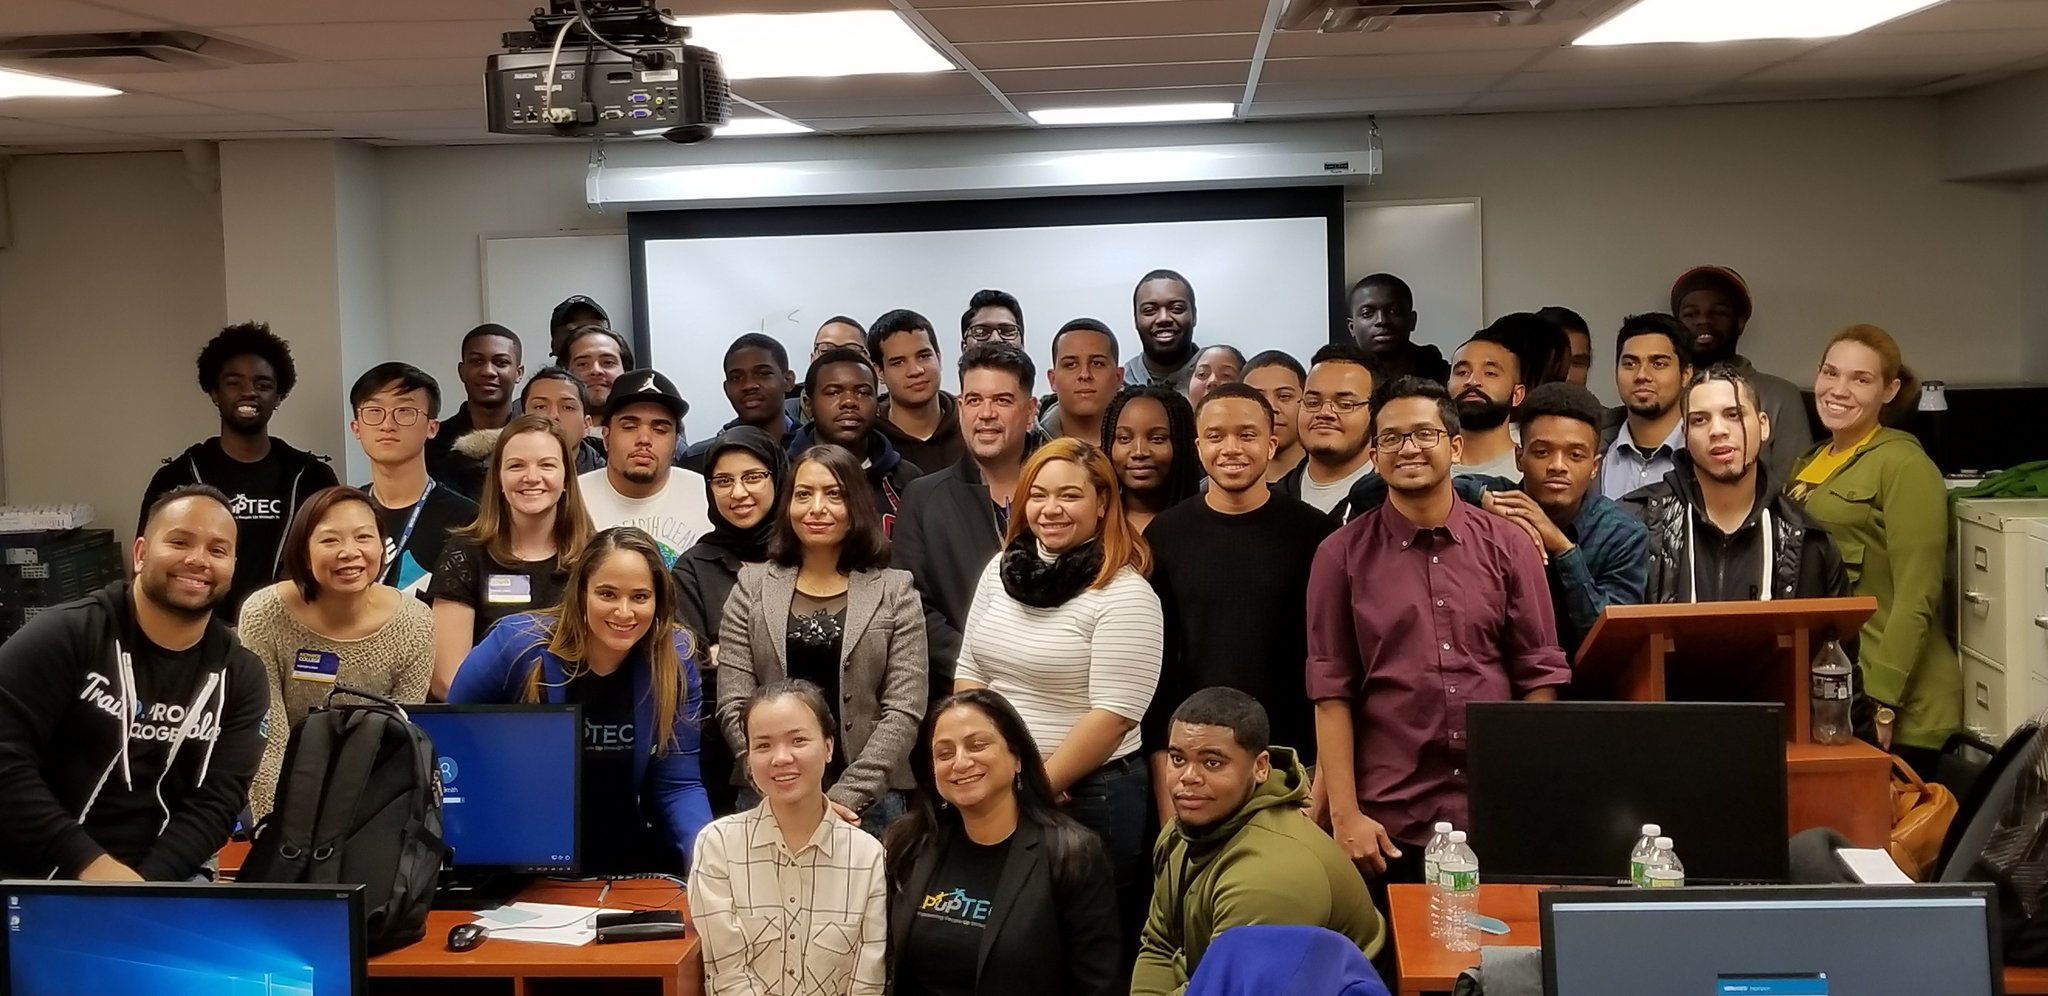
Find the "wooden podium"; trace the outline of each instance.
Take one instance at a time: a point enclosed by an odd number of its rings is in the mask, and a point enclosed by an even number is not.
[[[1837,747],[1812,744],[1809,672],[1814,653],[1830,635],[1853,636],[1877,609],[1874,597],[1614,606],[1603,613],[1580,647],[1574,670],[1574,697],[1631,701],[1703,701],[1776,702],[1785,705],[1789,833],[1817,826],[1833,827],[1859,847],[1884,848],[1890,833],[1890,756],[1859,740]]]

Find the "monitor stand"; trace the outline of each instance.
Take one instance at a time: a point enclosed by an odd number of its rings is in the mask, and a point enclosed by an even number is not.
[[[477,911],[491,909],[510,904],[531,881],[532,876],[504,873],[492,873],[444,868],[431,908],[438,910]]]

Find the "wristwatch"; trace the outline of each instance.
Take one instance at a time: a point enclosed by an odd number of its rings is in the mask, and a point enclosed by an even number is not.
[[[1876,724],[1880,726],[1892,726],[1896,719],[1896,712],[1892,707],[1881,705],[1876,710],[1874,718]]]

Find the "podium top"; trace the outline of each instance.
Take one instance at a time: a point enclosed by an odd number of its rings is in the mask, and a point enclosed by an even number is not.
[[[1833,631],[1839,639],[1855,634],[1877,609],[1876,599],[1870,595],[1835,598],[1685,603],[1610,606],[1600,617],[1579,648],[1574,668],[1597,674],[1614,673],[1635,657],[1644,641],[1661,636],[1669,637],[1688,653],[1703,651],[1716,654],[1774,654],[1779,637],[1801,629],[1821,633]]]

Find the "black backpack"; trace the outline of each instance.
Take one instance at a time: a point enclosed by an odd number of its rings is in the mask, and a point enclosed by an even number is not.
[[[424,731],[409,722],[401,706],[379,695],[337,685],[324,703],[295,727],[285,755],[273,810],[255,827],[250,850],[237,878],[247,882],[363,885],[368,950],[387,951],[422,939],[447,848],[441,837],[441,789],[434,749]],[[334,705],[336,694],[368,699],[369,705]]]

